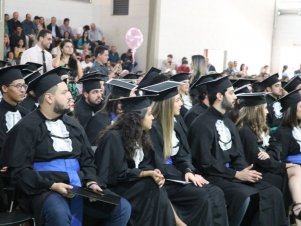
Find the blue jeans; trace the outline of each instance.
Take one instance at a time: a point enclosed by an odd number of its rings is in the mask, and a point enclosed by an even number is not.
[[[57,193],[52,193],[54,194],[49,195],[45,201],[43,206],[42,213],[45,222],[45,226],[69,226],[71,223],[71,214],[69,206],[68,199],[64,197]],[[91,210],[98,214],[96,216],[99,218],[103,218],[106,226],[126,226],[131,214],[131,207],[128,201],[122,198],[119,205],[114,208],[110,214],[102,214],[101,211]],[[93,213],[90,214],[94,215]]]

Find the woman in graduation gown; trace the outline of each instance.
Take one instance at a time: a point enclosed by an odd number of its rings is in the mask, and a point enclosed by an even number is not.
[[[197,174],[195,169],[191,162],[190,148],[186,136],[187,129],[183,120],[180,114],[182,103],[176,84],[172,84],[167,90],[162,92],[156,100],[153,107],[153,113],[156,120],[153,124],[151,131],[152,144],[156,154],[156,167],[159,167],[165,178],[170,179],[188,182],[190,184],[182,184],[167,180],[164,186],[174,207],[183,221],[189,225],[193,226],[204,225],[228,225],[227,213],[224,195],[221,189],[216,186],[209,184],[201,175]]]
[[[237,95],[240,102],[239,106],[240,108],[236,124],[239,130],[239,134],[241,139],[246,160],[250,164],[254,164],[254,169],[262,173],[263,177],[263,180],[277,187],[281,190],[286,201],[289,202],[289,195],[287,183],[287,173],[286,168],[291,167],[293,164],[282,162],[280,157],[281,149],[279,142],[276,141],[275,137],[269,137],[269,129],[266,123],[266,117],[268,113],[266,104],[265,93],[242,93]]]
[[[300,125],[301,115],[301,97],[298,91],[300,90],[296,90],[291,92],[287,95],[279,99],[284,113],[284,117],[282,122],[275,134],[277,140],[281,143],[282,147],[282,151],[281,156],[283,160],[288,162],[293,163],[300,165],[301,163],[301,129]],[[301,225],[301,186],[300,188],[301,180],[301,166],[295,166],[287,169],[288,173],[289,183],[289,187],[294,204],[293,205],[293,213],[298,220],[296,222],[298,226]]]
[[[192,102],[188,93],[189,91],[189,73],[178,73],[170,78],[170,80],[183,83],[179,86],[179,94],[182,100],[183,104],[182,108],[181,106],[181,111],[180,113],[182,117],[184,117],[186,113],[190,110],[192,106]]]
[[[124,113],[119,116],[114,124],[110,126],[101,133],[95,155],[95,159],[98,175],[107,185],[111,190],[125,198],[132,204],[132,210],[131,221],[133,225],[155,226],[162,226],[185,225],[183,224],[176,224],[174,213],[166,192],[163,186],[165,179],[159,170],[153,167],[153,153],[148,132],[151,127],[153,118],[151,111],[150,100],[146,97],[142,96],[138,97],[121,98]]]

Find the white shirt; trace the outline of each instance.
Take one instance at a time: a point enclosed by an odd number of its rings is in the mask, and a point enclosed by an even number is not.
[[[84,68],[89,67],[91,68],[93,65],[92,61],[91,63],[90,61],[88,64],[84,61],[82,61],[81,64],[82,69],[86,69]]]
[[[30,48],[23,52],[21,59],[20,64],[24,64],[28,62],[32,62],[36,63],[43,64],[43,59],[42,50],[38,45],[34,45],[36,46]],[[47,71],[53,69],[52,62],[52,56],[49,52],[45,50],[45,55],[46,67]]]

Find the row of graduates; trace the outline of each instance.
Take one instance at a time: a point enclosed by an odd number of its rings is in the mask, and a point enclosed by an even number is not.
[[[101,135],[95,155],[97,173],[100,178],[99,185],[105,183],[106,187],[130,201],[132,208],[131,219],[134,225],[174,225],[177,218],[177,224],[182,225],[183,221],[189,225],[228,225],[227,211],[230,225],[250,224],[252,220],[258,225],[286,225],[286,218],[281,193],[274,187],[260,180],[263,176],[259,172],[251,169],[245,160],[239,136],[234,125],[225,115],[225,111],[234,106],[235,95],[232,85],[226,77],[208,82],[206,86],[210,96],[216,97],[211,102],[212,107],[193,122],[189,130],[188,143],[186,137],[187,129],[180,115],[180,111],[182,103],[177,90],[178,83],[170,82],[160,83],[143,89],[150,93],[160,93],[155,97],[136,97],[119,99],[110,103],[121,104],[122,112],[113,125],[105,129]],[[53,173],[46,172],[42,174],[50,181],[44,182],[45,178],[38,177],[39,173],[27,171],[34,162],[45,162],[62,157],[69,158],[70,152],[63,151],[66,146],[56,140],[64,138],[61,142],[65,141],[70,143],[65,134],[51,133],[46,143],[54,143],[48,147],[41,145],[32,156],[31,149],[23,149],[24,153],[20,153],[20,145],[27,144],[31,141],[30,136],[36,138],[36,145],[40,142],[38,134],[43,132],[43,127],[25,124],[34,119],[38,124],[42,121],[32,117],[31,120],[23,120],[8,133],[3,159],[7,162],[7,166],[16,174],[14,178],[18,181],[22,191],[40,198],[42,190],[39,186],[50,188],[55,176],[46,176]],[[45,76],[34,87],[36,95],[41,96],[55,85],[60,84],[58,79],[54,82],[46,80],[50,76]],[[72,125],[74,121],[64,114],[59,114],[64,123]],[[185,185],[166,180],[164,178],[191,181],[192,183]],[[67,127],[70,134],[68,138],[72,139],[77,127],[75,122],[73,130]],[[29,115],[36,117],[43,106]],[[81,153],[70,151],[74,156],[80,157]],[[87,148],[89,144],[82,140],[81,144]],[[149,98],[153,99],[155,104],[151,107]],[[18,137],[29,132],[29,137]],[[29,186],[29,181],[35,181],[34,186]],[[157,120],[153,124],[152,112]],[[56,145],[64,147],[59,152]],[[191,163],[190,151],[195,164]],[[65,108],[71,108],[71,101]],[[199,174],[206,175],[207,181]],[[91,81],[95,80],[99,83],[99,79],[87,79]],[[151,128],[149,140],[147,133]],[[174,209],[179,217],[175,217]],[[169,199],[175,209],[170,205]],[[296,167],[292,164],[289,168]],[[11,84],[6,82],[1,84]]]

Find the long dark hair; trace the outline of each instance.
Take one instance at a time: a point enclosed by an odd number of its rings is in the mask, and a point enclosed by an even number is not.
[[[150,136],[147,130],[143,130],[142,122],[147,112],[147,108],[138,111],[134,111],[126,113],[121,114],[117,119],[115,123],[109,126],[103,131],[100,134],[97,140],[97,143],[101,142],[102,139],[105,138],[108,133],[112,130],[120,130],[121,135],[124,148],[126,151],[126,158],[132,159],[134,155],[136,149],[142,147],[144,154],[148,154],[151,149],[151,145]]]
[[[297,112],[297,105],[291,107],[289,107],[285,113],[282,120],[281,125],[287,127],[291,128],[295,127],[299,125],[301,121],[298,119],[296,114]]]
[[[67,65],[71,70],[72,68],[72,72],[77,74],[77,60],[71,55],[69,58],[68,65]],[[74,46],[72,41],[68,39],[63,40],[60,44],[60,48],[62,49],[65,45],[66,43],[70,43]],[[63,57],[63,54],[60,56]]]

